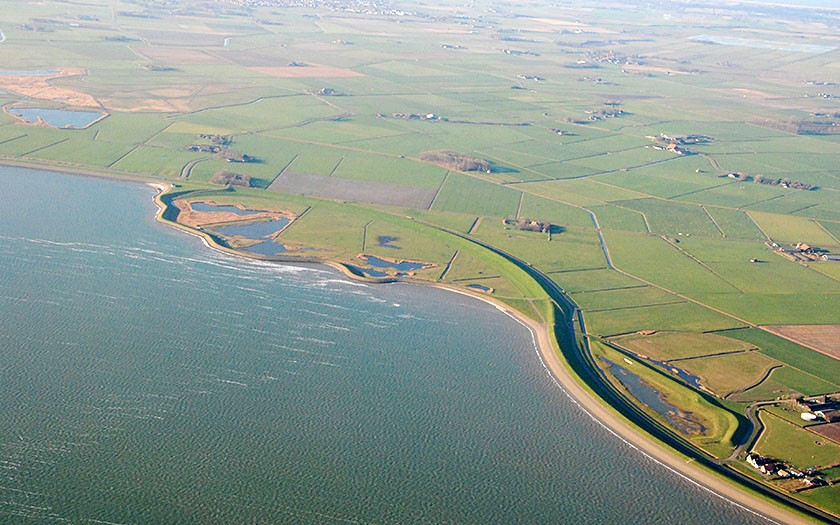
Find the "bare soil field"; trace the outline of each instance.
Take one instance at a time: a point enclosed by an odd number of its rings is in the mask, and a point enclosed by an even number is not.
[[[770,325],[760,327],[767,331],[775,334],[834,358],[840,360],[840,325]]]
[[[809,430],[819,435],[836,442],[840,444],[840,423],[829,423],[827,424],[817,425],[808,427],[808,431]]]
[[[289,63],[290,58],[279,54],[274,50],[270,50],[266,52],[262,52],[259,50],[227,50],[227,49],[207,55],[216,57],[218,61],[229,61],[244,67],[268,67],[272,65],[284,65]]]
[[[52,81],[59,78],[86,75],[86,70],[79,68],[57,68],[55,75],[0,75],[0,90],[4,90],[35,99],[47,100],[61,102],[68,106],[81,107],[101,107],[100,103],[90,95],[70,89],[52,85]]]
[[[189,98],[175,99],[177,98],[139,98],[128,97],[124,98],[102,98],[102,105],[110,110],[130,113],[135,112],[151,112],[160,113],[183,112],[190,111]]]
[[[609,29],[597,27],[573,21],[550,18],[530,18],[530,20],[544,24],[551,27],[540,28],[536,27],[528,27],[527,29],[535,31],[541,31],[554,32],[558,28],[574,31],[580,31],[588,33],[603,34],[611,34],[616,32]]]
[[[307,64],[300,66],[264,67],[251,67],[250,70],[270,76],[278,78],[339,78],[360,77],[365,75],[348,69],[312,64]]]
[[[286,172],[281,175],[267,188],[272,191],[353,202],[361,202],[408,207],[418,209],[428,209],[436,193],[434,189],[423,189],[394,184],[368,181],[361,181],[318,175],[290,172]]]

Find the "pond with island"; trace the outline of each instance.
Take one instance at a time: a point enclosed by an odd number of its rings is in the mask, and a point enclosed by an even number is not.
[[[204,202],[193,202],[189,204],[191,209],[198,212],[227,212],[242,216],[254,215],[264,213],[263,211],[243,209],[232,205],[217,205]]]
[[[225,237],[243,237],[250,240],[260,241],[249,246],[238,247],[236,249],[251,253],[268,256],[274,256],[287,251],[284,245],[276,242],[271,238],[288,225],[292,221],[285,217],[267,221],[241,224],[236,224],[225,226],[218,226],[211,228],[217,233]],[[248,211],[234,208],[238,212]],[[218,206],[216,211],[228,211],[226,210],[218,210]]]
[[[608,365],[611,373],[628,391],[631,395],[663,417],[677,428],[688,434],[702,434],[706,429],[688,414],[683,413],[679,408],[667,402],[662,392],[656,389],[641,377],[625,368],[602,357],[601,359]]]
[[[392,269],[403,272],[419,270],[427,267],[428,264],[410,261],[398,261],[400,262],[390,261],[373,256],[367,256],[366,259],[367,264],[373,267],[378,268]]]

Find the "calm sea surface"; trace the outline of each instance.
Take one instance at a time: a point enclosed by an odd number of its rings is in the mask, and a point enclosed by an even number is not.
[[[273,265],[229,257],[204,247],[197,239],[153,222],[152,190],[146,186],[0,167],[0,522],[5,523],[638,523],[760,523],[764,521],[712,495],[655,464],[604,430],[566,397],[541,366],[528,330],[485,303],[440,290],[410,285],[370,286],[351,282],[324,268]]]

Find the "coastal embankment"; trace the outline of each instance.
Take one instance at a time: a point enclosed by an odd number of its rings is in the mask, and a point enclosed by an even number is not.
[[[593,419],[632,449],[697,486],[744,509],[766,518],[768,522],[791,523],[811,523],[807,519],[742,489],[730,481],[697,464],[654,440],[609,406],[599,400],[574,377],[563,357],[552,326],[547,323],[537,321],[509,307],[500,301],[479,292],[472,292],[438,283],[424,283],[420,281],[409,281],[413,283],[433,286],[472,297],[490,304],[519,322],[531,332],[535,347],[544,366],[555,382],[571,400]],[[185,226],[164,217],[167,205],[161,198],[172,186],[166,183],[151,182],[147,184],[159,190],[154,200],[159,208],[155,218],[162,223],[199,237],[209,247],[237,257],[256,258],[251,255],[220,245],[208,234]],[[357,275],[338,261],[312,258],[287,260],[294,263],[320,263],[341,271],[347,278],[368,283],[380,283],[384,280]]]

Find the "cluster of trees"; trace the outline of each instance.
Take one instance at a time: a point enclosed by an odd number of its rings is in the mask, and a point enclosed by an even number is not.
[[[424,161],[433,163],[446,168],[459,171],[469,171],[492,172],[492,167],[489,161],[449,151],[429,151],[421,154],[420,159]]]
[[[210,182],[213,184],[230,186],[251,187],[251,178],[249,175],[239,174],[223,170],[220,170],[211,177]]]
[[[818,188],[815,185],[781,178],[771,178],[760,175],[756,175],[753,179],[756,183],[795,189],[806,190],[812,190]]]
[[[505,218],[503,221],[504,226],[511,226],[523,231],[529,231],[547,233],[551,230],[551,224],[547,222],[543,222],[525,218],[511,219],[513,218]]]

